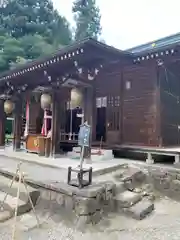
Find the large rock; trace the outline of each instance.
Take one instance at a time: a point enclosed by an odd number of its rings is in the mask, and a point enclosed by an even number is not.
[[[142,200],[138,202],[134,205],[129,208],[127,208],[125,209],[125,213],[126,213],[132,217],[133,218],[138,220],[142,220],[144,218],[154,210],[154,204],[150,201],[146,199],[142,199]]]

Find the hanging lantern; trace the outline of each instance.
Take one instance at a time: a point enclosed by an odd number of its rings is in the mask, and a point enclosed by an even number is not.
[[[4,103],[4,111],[7,115],[12,113],[14,109],[14,103],[10,100],[6,100]]]
[[[70,106],[71,104],[71,109],[76,109],[74,108],[80,107],[82,106],[83,96],[81,91],[75,88],[71,90],[71,99]]]
[[[51,105],[51,101],[52,103],[51,99],[51,95],[47,94],[42,94],[41,97],[40,102],[41,100],[41,105],[42,109],[49,109]]]

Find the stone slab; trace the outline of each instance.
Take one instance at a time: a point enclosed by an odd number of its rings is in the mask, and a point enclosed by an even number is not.
[[[15,197],[17,196],[17,190],[19,185],[20,191],[20,199],[26,202],[28,202],[29,201],[25,186],[21,182],[20,186],[19,183],[15,181],[10,189],[10,180],[4,177],[1,177],[0,175],[0,190],[3,192],[7,193],[12,196]],[[40,195],[40,191],[31,187],[27,185],[27,190],[32,201],[35,206]]]
[[[150,201],[146,199],[142,199],[142,200],[138,202],[134,205],[129,208],[125,209],[125,212],[133,218],[137,220],[141,220],[143,219],[154,210],[154,204]]]
[[[7,195],[6,200],[5,199],[3,206],[2,204],[2,209],[5,210],[9,211],[13,214],[15,210],[17,202],[17,198],[15,197],[10,196],[12,195]],[[29,201],[26,202],[20,199],[19,199],[18,203],[18,207],[17,214],[20,215],[31,210],[32,208],[30,203],[29,202]],[[4,198],[6,193],[2,192],[0,192],[0,202],[3,202]]]
[[[40,195],[40,191],[29,186],[27,186],[27,187],[28,194],[27,194],[26,189],[23,183],[20,184],[17,182],[15,180],[10,188],[11,181],[10,179],[3,176],[0,176],[0,206],[2,201],[3,202],[5,203],[1,206],[2,208],[11,212],[14,212],[17,202],[17,197],[18,186],[20,190],[20,194],[18,204],[18,215],[22,214],[25,212],[30,211],[32,207],[31,206],[28,196],[29,193],[29,195],[31,198],[33,204],[36,205],[36,203]],[[4,199],[7,194],[6,200],[5,198],[5,202]]]
[[[136,180],[137,181],[143,181],[145,179],[145,175],[140,169],[132,167],[129,167],[127,168],[122,172],[118,174],[115,174],[114,177],[116,180],[125,181],[123,182],[131,180],[132,181]]]
[[[140,201],[142,197],[141,194],[136,193],[129,191],[124,191],[124,192],[119,194],[114,198],[116,207],[119,208],[127,208],[133,205],[139,201]]]
[[[13,215],[11,211],[10,211],[4,210],[6,211],[0,211],[0,223],[4,222],[10,219],[10,217],[11,219]]]
[[[52,183],[44,184],[44,187],[57,192],[65,194],[71,196],[76,195],[78,196],[92,198],[97,196],[97,194],[105,191],[105,184],[99,183],[93,183],[92,185],[85,187],[81,189],[78,188],[73,186],[68,185],[67,183],[60,182],[58,183]]]
[[[24,214],[21,218],[19,222],[18,220],[18,229],[22,231],[28,231],[33,229],[39,227],[39,224],[40,222],[40,225],[45,221],[47,217],[44,220],[44,221],[38,217],[39,222],[39,223],[38,223],[35,216],[31,214]]]
[[[7,193],[0,191],[0,202],[3,202],[4,201],[4,203],[8,205],[11,209],[14,209],[16,207],[17,199],[17,198],[10,195],[7,195],[6,200],[5,198],[5,202],[4,199],[6,195],[6,194]],[[24,200],[23,202],[20,198],[19,201],[19,206],[22,206],[26,204]]]

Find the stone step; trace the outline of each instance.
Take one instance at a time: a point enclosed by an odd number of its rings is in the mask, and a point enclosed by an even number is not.
[[[119,194],[114,197],[115,205],[116,209],[127,208],[131,207],[133,205],[141,200],[142,198],[141,194],[136,193],[129,191],[125,191]]]
[[[117,174],[113,177],[117,180],[123,181],[125,182],[130,180],[133,181],[144,181],[145,179],[145,175],[140,169],[131,167],[128,167],[128,168],[124,170],[121,174]]]
[[[0,177],[0,222],[2,222],[12,217],[14,214],[17,202],[17,195],[18,183],[14,182],[11,188],[10,187],[11,180],[5,177],[1,176]],[[20,215],[30,211],[32,209],[24,184],[21,183],[19,187],[20,187],[20,193],[18,205],[17,214]],[[27,186],[28,192],[34,206],[36,205],[37,201],[40,196],[40,192],[37,190],[31,187]],[[8,194],[5,200],[5,202],[4,199],[7,193],[9,193]],[[3,202],[3,200],[4,201],[4,205]]]
[[[141,220],[145,218],[148,215],[154,210],[154,203],[150,201],[149,200],[144,198],[145,199],[143,199],[132,206],[128,208],[124,209],[124,211],[127,215],[132,217],[133,218],[137,220]]]

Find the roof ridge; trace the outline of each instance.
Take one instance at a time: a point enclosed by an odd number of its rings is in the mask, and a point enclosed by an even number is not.
[[[167,36],[153,41],[148,42],[144,44],[140,45],[127,49],[125,50],[131,52],[131,53],[135,53],[144,51],[149,50],[153,47],[153,43],[161,46],[154,46],[154,48],[159,48],[157,47],[169,45],[175,43],[180,42],[180,32],[178,32],[178,33]]]

